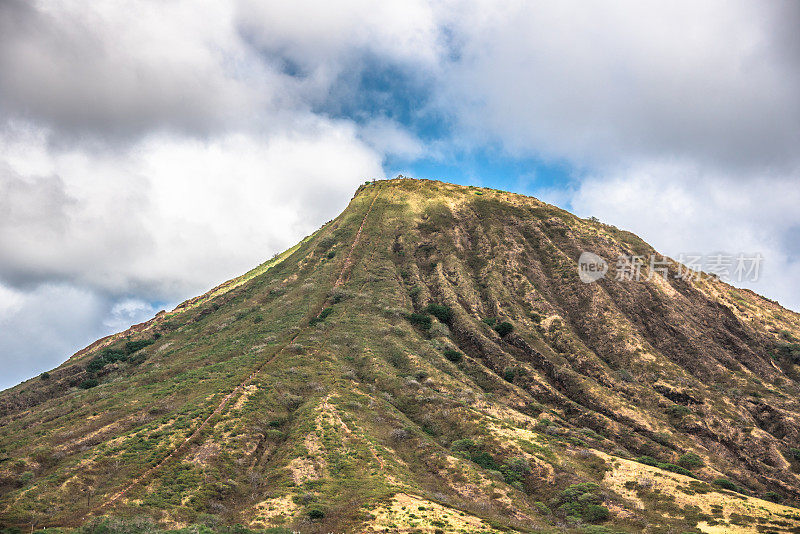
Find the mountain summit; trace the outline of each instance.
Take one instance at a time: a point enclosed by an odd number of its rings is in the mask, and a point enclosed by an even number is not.
[[[30,529],[59,526],[98,532],[186,528],[221,530],[269,529],[273,532],[797,532],[800,528],[800,377],[800,316],[769,300],[705,274],[687,277],[683,266],[659,255],[637,236],[594,220],[583,219],[530,197],[488,189],[401,178],[362,185],[343,213],[294,247],[245,274],[125,332],[97,341],[54,370],[0,393],[0,526]],[[637,278],[620,277],[618,258],[655,257],[658,263],[637,267]],[[578,267],[583,254],[591,254],[590,274]]]

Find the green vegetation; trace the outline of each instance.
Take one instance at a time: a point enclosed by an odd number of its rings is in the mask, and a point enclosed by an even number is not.
[[[98,380],[94,378],[90,378],[80,382],[78,385],[79,388],[84,389],[89,389],[95,387],[99,384]]]
[[[448,360],[454,363],[457,363],[461,361],[464,355],[459,351],[451,349],[447,349],[442,353]]]
[[[516,378],[524,375],[525,371],[523,368],[515,366],[510,366],[505,368],[504,369],[502,375],[504,380],[508,382],[513,382]]]
[[[669,407],[665,410],[667,414],[671,417],[678,419],[690,414],[691,410],[686,406],[676,404]]]
[[[321,510],[317,508],[313,508],[309,510],[308,509],[307,514],[308,518],[312,520],[319,520],[325,517],[325,513]]]
[[[124,354],[130,355],[154,343],[156,341],[153,339],[142,339],[144,340],[129,341],[125,343],[124,350]]]
[[[779,343],[774,346],[774,355],[779,358],[782,358],[797,364],[800,364],[800,343]]]
[[[431,304],[426,307],[425,311],[435,317],[443,323],[448,324],[452,321],[453,317],[453,310],[449,307],[445,305]]]
[[[155,342],[155,339],[142,339],[144,340],[128,341],[120,348],[115,348],[111,347],[103,350],[100,355],[96,356],[90,360],[86,367],[87,372],[93,374],[103,369],[109,364],[117,362],[124,362],[129,360],[130,356]]]
[[[496,332],[502,337],[504,337],[514,331],[514,327],[512,323],[504,321],[497,324],[493,327]]]
[[[687,476],[694,477],[694,474],[683,466],[659,461],[649,456],[642,456],[635,458],[635,461],[643,464],[652,466],[664,470]],[[702,465],[701,461],[700,465]]]
[[[527,476],[531,473],[531,468],[529,462],[523,457],[515,457],[502,464],[499,470],[503,475],[505,480],[508,484],[516,486],[520,489],[522,489],[522,484]]]
[[[704,462],[697,454],[693,453],[687,453],[680,456],[677,463],[680,466],[684,468],[689,469],[699,468],[704,466]]]
[[[432,325],[432,321],[430,316],[426,314],[413,313],[406,316],[411,324],[425,331],[429,331]]]
[[[603,500],[599,495],[600,487],[594,483],[582,483],[571,485],[560,493],[556,501],[558,511],[565,516],[572,517],[591,523],[601,522],[607,520],[610,516],[609,509],[602,505]]]
[[[327,317],[331,315],[334,311],[332,307],[326,307],[316,316],[309,321],[309,325],[312,326],[316,325],[324,321]]]
[[[721,488],[739,493],[747,493],[745,489],[737,485],[733,482],[727,479],[723,478],[717,478],[712,483]]]
[[[669,463],[660,463],[656,466],[661,469],[683,475],[693,477],[695,476],[690,471],[685,468],[678,465],[673,464]]]

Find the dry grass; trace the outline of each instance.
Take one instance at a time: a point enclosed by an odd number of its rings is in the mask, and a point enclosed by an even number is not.
[[[389,502],[380,505],[370,512],[375,517],[362,528],[362,532],[423,533],[489,533],[498,532],[482,519],[413,495],[398,493]]]

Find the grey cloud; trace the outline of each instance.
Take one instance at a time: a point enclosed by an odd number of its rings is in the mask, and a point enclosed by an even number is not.
[[[158,4],[136,2],[115,11],[109,4],[93,4],[93,9],[76,9],[65,2],[42,4],[13,0],[0,3],[0,69],[3,73],[3,82],[0,86],[0,111],[5,117],[32,121],[52,128],[70,138],[100,136],[104,138],[137,135],[158,129],[203,134],[215,131],[252,113],[271,97],[266,87],[256,87],[237,78],[236,67],[227,68],[224,54],[236,51],[236,42],[226,42],[227,35],[213,27],[193,29],[192,11],[186,6],[186,20],[181,20],[178,2],[162,8],[174,11],[159,21]],[[250,66],[251,83],[259,78],[258,64]]]
[[[458,60],[447,64],[442,101],[462,123],[464,137],[477,137],[477,143],[497,138],[513,151],[593,165],[669,155],[696,160],[699,164],[731,168],[795,168],[800,160],[800,109],[796,36],[789,29],[800,26],[797,8],[790,3],[718,2],[620,2],[612,4],[563,2],[514,5],[514,7],[448,11],[444,16],[461,46]],[[777,26],[785,37],[775,43],[771,36]]]
[[[108,314],[109,302],[90,292],[66,285],[55,284],[43,286],[20,295],[20,302],[10,315],[0,315],[0,364],[2,368],[0,375],[0,389],[6,388],[54,367],[64,361],[71,354],[109,332],[102,324],[103,318]]]
[[[133,260],[152,245],[149,237],[141,232],[141,221],[136,211],[147,206],[135,193],[107,196],[104,202],[100,191],[96,199],[78,198],[70,195],[63,179],[57,175],[43,176],[18,174],[8,163],[0,161],[0,271],[0,280],[19,288],[31,288],[43,283],[83,281],[108,288],[121,286],[112,280],[122,265]]]

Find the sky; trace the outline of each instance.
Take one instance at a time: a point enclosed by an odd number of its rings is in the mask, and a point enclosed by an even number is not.
[[[308,235],[344,208],[360,182],[401,174],[524,193],[634,232],[665,254],[760,253],[764,258],[758,280],[741,284],[800,311],[800,33],[800,3],[791,1],[437,1],[336,1],[166,0],[115,2],[1,0],[0,5],[0,390],[54,367],[96,339],[146,319],[243,272]]]

